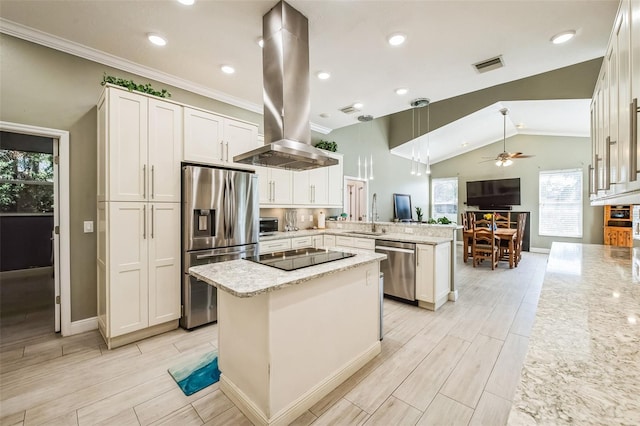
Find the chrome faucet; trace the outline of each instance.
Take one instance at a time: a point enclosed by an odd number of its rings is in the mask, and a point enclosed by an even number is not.
[[[371,219],[371,228],[372,232],[376,232],[376,228],[375,221],[377,214],[377,195],[378,194],[374,193],[372,198]]]

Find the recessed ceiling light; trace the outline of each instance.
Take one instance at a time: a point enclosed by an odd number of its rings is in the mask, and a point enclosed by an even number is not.
[[[228,65],[224,65],[220,67],[222,71],[223,72],[227,74],[233,74],[235,71],[236,70],[232,67]]]
[[[194,4],[195,2],[195,0],[176,0],[181,4],[189,6]]]
[[[321,80],[325,80],[330,78],[330,73],[325,71],[321,71],[317,73],[317,77]]]
[[[469,144],[468,142],[464,142],[460,145],[463,147],[467,147]]]
[[[519,123],[514,126],[518,129],[522,129],[526,127],[525,126],[523,123]]]
[[[147,36],[148,40],[152,43],[158,46],[165,46],[167,43],[166,39],[161,36],[157,34],[152,33],[148,33]]]
[[[325,118],[329,118],[330,116],[330,114],[328,113],[323,113],[319,114],[320,117]]]
[[[357,102],[352,105],[353,107],[353,108],[357,109],[361,109],[363,108],[363,104],[361,102]]]
[[[408,89],[406,88],[399,88],[395,90],[395,93],[398,95],[404,95],[408,93]]]
[[[551,38],[551,42],[555,44],[559,44],[567,42],[575,36],[576,32],[575,30],[569,30],[555,35]]]
[[[264,46],[264,41],[262,37],[259,37],[257,41],[257,43],[262,49]]]
[[[393,46],[398,46],[404,43],[406,39],[406,35],[399,33],[398,33],[391,35],[388,39],[388,43]]]

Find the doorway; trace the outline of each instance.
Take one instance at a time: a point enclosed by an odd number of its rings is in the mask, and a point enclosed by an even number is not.
[[[71,335],[69,261],[69,175],[68,152],[69,134],[65,131],[0,121],[0,152],[2,156],[2,174],[0,178],[0,218],[2,251],[0,255],[0,267],[2,306],[1,328],[4,344],[11,340],[36,336],[60,331],[63,336]]]
[[[347,215],[347,220],[352,221],[367,221],[368,215],[368,180],[353,177],[345,176],[345,181],[344,210]]]

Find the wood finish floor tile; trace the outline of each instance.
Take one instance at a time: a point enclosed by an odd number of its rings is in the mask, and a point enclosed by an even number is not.
[[[192,402],[192,405],[198,413],[201,418],[206,422],[234,407],[234,405],[228,397],[223,394],[217,387],[216,390]],[[216,383],[214,386],[218,386]]]
[[[503,398],[509,400],[513,400],[516,388],[519,381],[521,371],[527,352],[529,338],[514,334],[509,334],[505,342],[492,372],[486,385],[485,390]]]
[[[205,423],[205,425],[210,426],[253,426],[249,419],[235,406],[217,416]]]
[[[3,415],[0,418],[0,426],[7,426],[22,425],[24,420],[25,411],[23,411],[8,415],[4,415],[1,404],[0,405],[0,415]]]
[[[434,349],[416,368],[398,388],[394,391],[393,396],[423,411],[427,408],[437,394],[449,375],[465,352],[470,344],[464,340],[451,336],[446,336]]]
[[[522,303],[515,317],[509,332],[515,334],[522,335],[520,336],[530,337],[531,332],[535,318],[536,310],[536,306],[531,307],[531,304]]]
[[[201,418],[200,418],[195,410],[191,405],[188,405],[155,422],[151,425],[158,426],[163,425],[172,426],[176,425],[185,426],[193,426],[200,425],[204,424]]]
[[[478,334],[472,343],[445,383],[441,391],[442,394],[470,407],[475,407],[479,400],[485,385],[491,373],[502,347],[502,341]]]
[[[474,410],[441,394],[438,394],[418,422],[417,425],[426,426],[466,426],[472,417]]]
[[[341,399],[317,419],[313,424],[315,426],[342,425],[362,425],[369,418],[369,414],[356,405],[345,399]]]
[[[386,400],[378,410],[366,421],[365,425],[370,426],[406,425],[415,425],[418,420],[422,415],[421,411],[392,396]]]
[[[135,412],[141,425],[147,425],[159,420],[177,410],[202,398],[218,389],[218,383],[207,387],[189,396],[185,395],[171,377],[169,390],[159,395],[152,399],[144,401],[134,407]],[[203,420],[205,419],[198,413]]]
[[[494,309],[481,326],[479,333],[500,340],[505,340],[519,307],[519,304],[497,304]]]
[[[511,401],[501,398],[489,392],[483,392],[482,396],[475,410],[472,418],[469,424],[474,426],[481,425],[499,426],[508,424],[507,423],[511,406]]]
[[[317,418],[314,414],[307,410],[290,424],[289,426],[308,426],[312,424]]]
[[[129,408],[119,413],[112,417],[106,419],[100,422],[94,424],[94,426],[115,426],[113,425],[139,426],[140,424],[133,408]]]

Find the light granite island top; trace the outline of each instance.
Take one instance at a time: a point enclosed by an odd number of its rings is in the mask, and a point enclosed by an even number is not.
[[[509,424],[523,425],[536,424],[640,424],[640,280],[638,273],[640,250],[621,247],[553,242],[527,354],[510,414]]]
[[[291,271],[285,271],[244,259],[235,260],[219,263],[215,263],[191,267],[188,272],[198,279],[216,287],[237,297],[250,297],[276,290],[358,267],[369,263],[378,262],[385,259],[387,255],[363,250],[339,248],[344,252],[355,253],[356,256]]]

